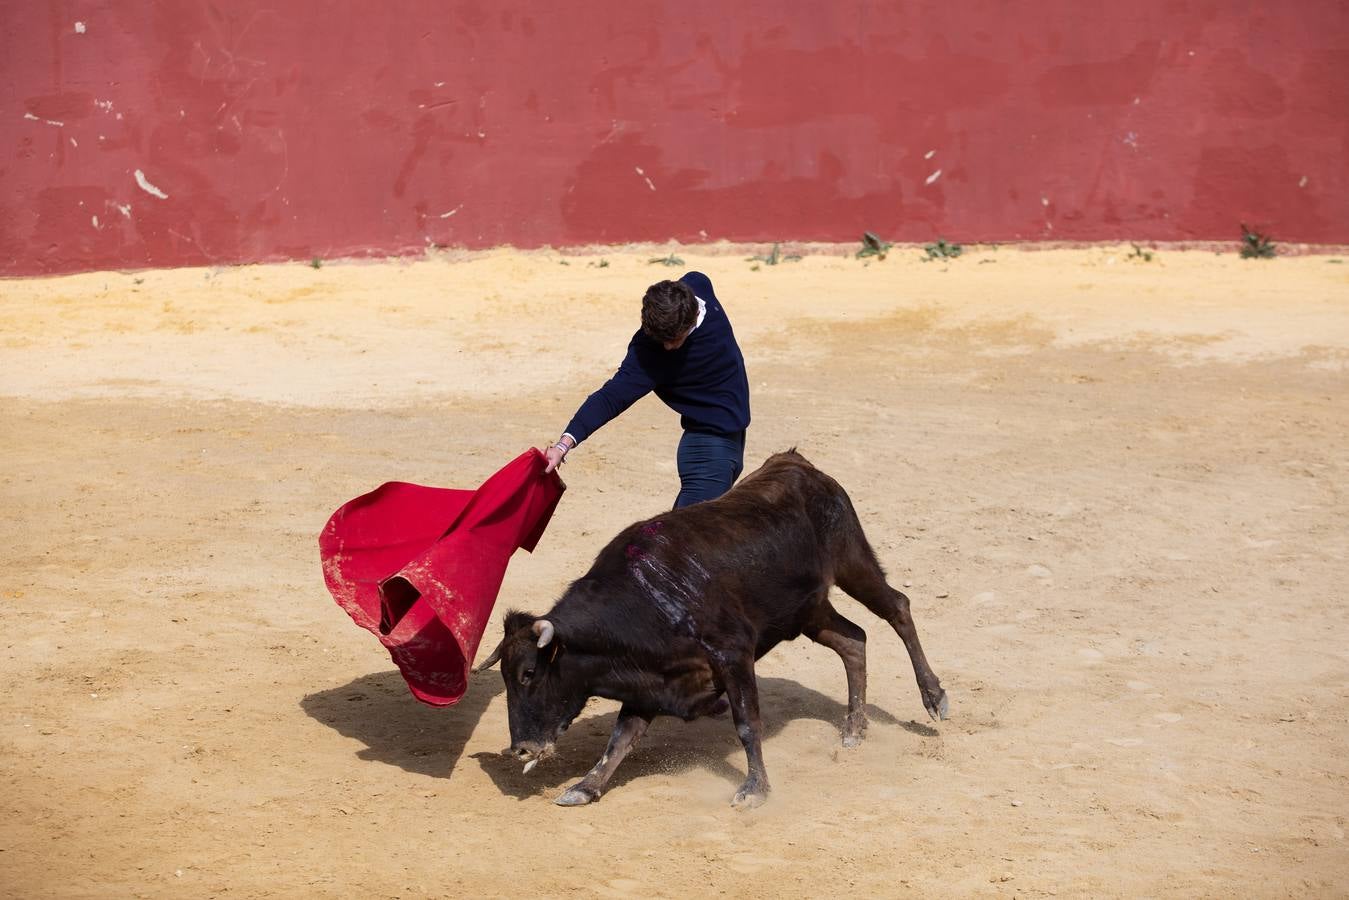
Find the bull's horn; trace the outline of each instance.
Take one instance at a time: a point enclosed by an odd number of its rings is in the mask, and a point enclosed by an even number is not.
[[[484,671],[499,662],[505,641],[503,639],[492,652],[489,657],[473,669],[474,673]]]
[[[533,633],[538,637],[537,648],[545,648],[553,639],[555,632],[553,624],[545,619],[539,619],[533,624],[532,629]]]

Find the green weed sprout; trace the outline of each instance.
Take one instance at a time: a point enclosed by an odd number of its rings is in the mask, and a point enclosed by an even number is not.
[[[879,260],[884,260],[889,249],[894,245],[890,242],[883,241],[874,233],[867,231],[862,235],[862,248],[854,254],[858,258],[875,257]]]
[[[1276,254],[1275,244],[1267,234],[1252,230],[1243,223],[1241,225],[1242,233],[1240,257],[1246,259],[1261,259],[1274,258]]]

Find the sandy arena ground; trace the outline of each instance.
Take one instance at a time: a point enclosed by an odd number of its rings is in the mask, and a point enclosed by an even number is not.
[[[730,720],[658,721],[599,804],[566,810],[550,802],[598,758],[616,711],[597,700],[530,777],[497,754],[509,741],[499,674],[478,675],[460,706],[438,711],[414,702],[380,645],[333,604],[322,583],[315,537],[337,505],[390,479],[470,488],[525,448],[552,438],[621,357],[647,283],[680,273],[646,262],[658,252],[499,253],[413,261],[108,273],[0,283],[0,674],[0,895],[18,897],[1044,896],[1323,897],[1349,895],[1349,504],[1349,264],[1324,255],[1251,262],[1227,253],[1165,251],[1144,263],[1123,247],[1029,252],[983,249],[945,265],[907,249],[868,265],[839,250],[755,271],[742,253],[680,254],[714,279],[745,349],[754,396],[747,466],[793,444],[847,488],[893,583],[907,586],[928,656],[951,695],[951,720],[929,723],[897,636],[845,596],[839,608],[869,631],[871,730],[861,749],[840,750],[845,674],[834,653],[803,640],[781,647],[760,663],[771,801],[752,813],[728,806],[745,766]],[[563,471],[570,488],[536,554],[515,557],[498,605],[544,611],[620,527],[667,507],[675,493],[676,416],[650,397],[583,445]]]

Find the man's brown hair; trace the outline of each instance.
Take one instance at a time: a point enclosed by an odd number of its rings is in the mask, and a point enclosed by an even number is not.
[[[641,319],[643,332],[653,340],[663,343],[677,340],[692,328],[697,318],[697,302],[692,290],[682,282],[666,280],[650,286],[643,297]]]

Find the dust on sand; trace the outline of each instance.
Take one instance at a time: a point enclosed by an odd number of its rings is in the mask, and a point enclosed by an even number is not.
[[[798,640],[760,662],[772,800],[749,814],[728,807],[745,763],[729,721],[658,721],[599,804],[564,810],[549,802],[599,757],[616,711],[595,700],[548,761],[526,776],[496,753],[509,742],[499,674],[479,675],[458,707],[436,711],[414,702],[379,644],[350,622],[324,591],[314,538],[336,505],[389,479],[471,488],[524,448],[551,439],[621,357],[645,285],[681,272],[647,264],[654,252],[496,253],[405,262],[107,273],[4,283],[0,312],[1,515],[0,894],[73,896],[800,895],[1325,896],[1349,892],[1345,797],[1349,797],[1349,536],[1346,365],[1349,360],[1349,268],[1321,255],[1257,262],[1193,251],[1129,260],[1127,247],[1031,252],[977,250],[947,265],[905,250],[866,264],[839,250],[756,270],[740,253],[681,254],[715,281],[746,351],[754,399],[747,465],[793,444],[846,487],[893,583],[908,586],[923,643],[952,700],[950,721],[927,722],[899,639],[851,600],[839,608],[869,631],[871,730],[861,749],[841,751],[844,669],[829,650]],[[564,471],[570,488],[536,554],[515,557],[498,605],[544,611],[622,525],[667,507],[675,493],[676,417],[651,397],[582,445]]]

